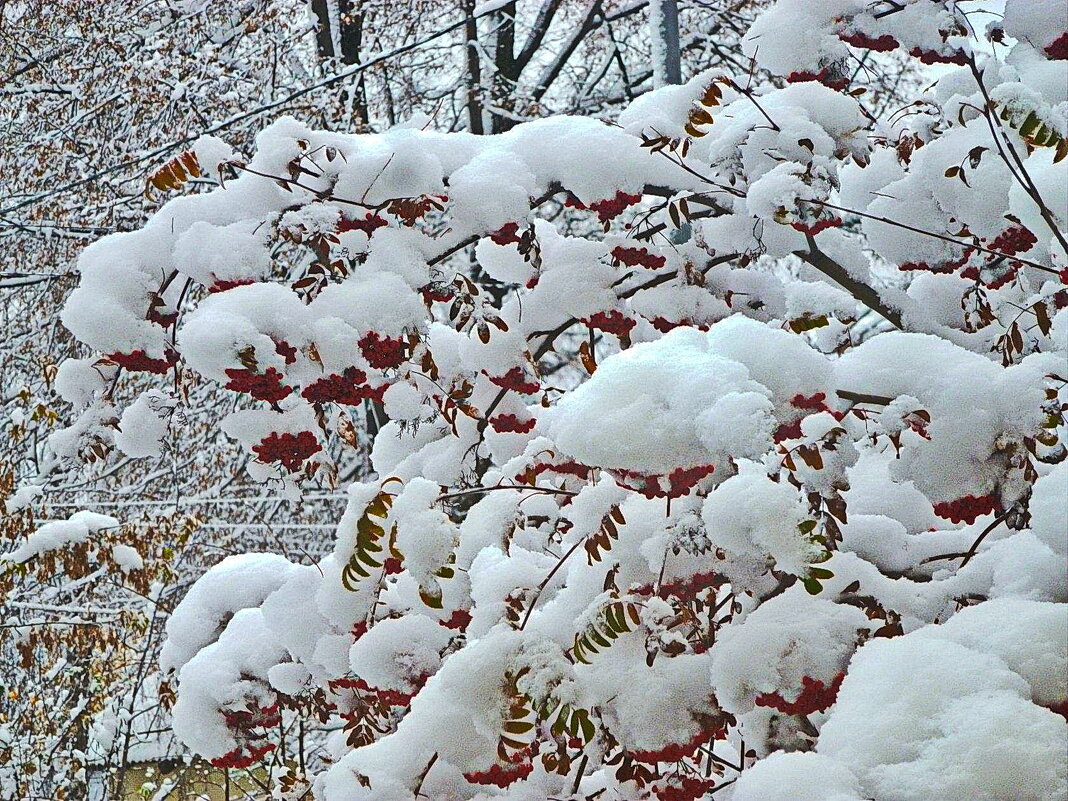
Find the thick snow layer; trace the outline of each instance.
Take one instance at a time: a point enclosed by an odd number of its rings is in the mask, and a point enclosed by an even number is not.
[[[556,442],[571,455],[586,464],[664,475],[679,467],[694,467],[712,463],[731,441],[730,424],[719,420],[709,425],[701,425],[702,415],[725,399],[720,413],[734,415],[739,425],[759,428],[761,424],[749,421],[756,414],[758,421],[762,405],[737,399],[737,392],[766,398],[767,390],[749,377],[746,367],[713,351],[705,334],[692,329],[678,329],[654,342],[639,345],[606,361],[589,381],[560,401],[550,417],[549,427]],[[722,443],[717,434],[726,435]]]
[[[821,730],[817,750],[854,770],[865,793],[887,801],[925,801],[933,797],[949,801],[999,801],[1008,797],[1022,801],[1043,801],[1063,797],[1068,790],[1068,766],[1064,761],[1068,740],[1062,717],[1031,702],[1032,690],[1025,679],[983,642],[978,650],[924,629],[892,640],[874,640],[860,649],[852,661],[832,712]],[[983,604],[973,614],[983,616]],[[1064,626],[1063,616],[1052,624]]]
[[[1068,556],[1068,462],[1062,462],[1047,474],[1036,481],[1029,508],[1031,513],[1031,529],[1035,536],[1063,558]]]
[[[166,624],[167,638],[160,653],[160,667],[165,671],[179,670],[198,652],[219,637],[235,613],[243,609],[257,607],[287,579],[296,566],[282,556],[266,553],[250,553],[226,558],[213,567],[196,582],[172,613]]]
[[[116,518],[88,511],[80,511],[71,515],[67,520],[45,523],[27,537],[25,541],[16,549],[0,556],[0,560],[17,563],[23,563],[39,555],[62,548],[69,543],[85,543],[91,535],[105,529],[118,528],[120,523]]]
[[[244,608],[237,611],[219,638],[192,657],[180,670],[179,681],[182,690],[172,712],[174,735],[208,760],[223,756],[239,746],[221,710],[231,710],[235,712],[257,711],[274,703],[273,693],[266,685],[267,672],[285,658],[285,652],[265,625],[261,611],[254,608]]]
[[[1068,696],[1068,469],[1063,465],[1066,257],[1060,241],[1068,199],[1060,141],[1067,132],[1063,15],[1046,0],[1006,2],[1003,43],[969,60],[981,30],[962,3],[781,0],[761,4],[742,47],[757,69],[748,77],[711,71],[640,96],[614,124],[563,115],[515,125],[502,135],[436,132],[425,118],[378,133],[343,135],[282,118],[261,132],[246,170],[211,192],[187,192],[167,202],[141,230],[104,238],[84,251],[61,319],[93,356],[60,367],[54,386],[78,416],[53,432],[38,487],[59,487],[58,473],[108,449],[146,459],[182,443],[183,399],[163,386],[234,394],[219,428],[244,449],[250,477],[298,496],[303,485],[355,476],[330,554],[310,565],[263,553],[227,558],[195,583],[170,617],[160,666],[176,680],[175,734],[201,756],[239,760],[273,745],[280,693],[327,714],[314,792],[321,801],[476,801],[566,798],[763,801],[1060,801],[1066,794],[1064,712]],[[43,526],[5,560],[20,563],[117,523],[84,514]],[[887,105],[871,81],[900,62],[944,65],[931,88]],[[237,156],[222,141],[202,137],[193,148],[209,178]],[[104,555],[126,572],[142,567],[136,549],[106,540]],[[656,776],[641,788],[625,776],[638,763]],[[20,400],[15,427],[45,413]],[[22,490],[7,502],[13,512],[34,493]],[[608,759],[617,744],[633,761]]]
[[[725,709],[736,715],[752,710],[754,696],[778,692],[786,701],[792,701],[803,689],[803,678],[818,680],[828,687],[844,670],[858,643],[871,628],[871,621],[858,609],[810,597],[798,584],[780,596],[767,602],[746,617],[742,623],[727,630],[711,651],[711,679],[719,700]]]
[[[798,527],[808,517],[795,489],[788,484],[772,482],[757,466],[750,464],[741,473],[726,480],[705,501],[702,513],[711,542],[739,555],[760,554],[768,557],[779,570],[803,576],[807,565],[819,554],[819,549]]]
[[[731,801],[862,801],[859,782],[847,766],[823,755],[815,753],[788,753],[778,752],[770,755],[742,773],[734,787]]]
[[[133,457],[157,457],[161,454],[162,442],[168,431],[168,422],[177,404],[174,398],[158,390],[149,390],[123,411],[119,424],[119,430],[115,436],[115,444],[125,455]]]

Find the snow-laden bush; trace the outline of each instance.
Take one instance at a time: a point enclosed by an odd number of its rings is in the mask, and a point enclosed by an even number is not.
[[[186,167],[239,174],[213,193],[174,198],[140,231],[107,237],[85,251],[63,322],[103,357],[98,369],[203,375],[247,398],[221,425],[249,453],[248,471],[288,492],[338,476],[330,433],[358,443],[351,416],[364,410],[376,435],[370,461],[381,480],[352,486],[332,554],[314,567],[260,554],[229,558],[203,577],[170,617],[164,667],[177,675],[174,730],[195,752],[223,766],[247,767],[278,745],[287,720],[306,714],[337,722],[312,785],[323,801],[571,798],[789,800],[1053,799],[1065,797],[1066,564],[1065,392],[1068,337],[1064,163],[1068,147],[1064,10],[1061,2],[1009,0],[1004,22],[977,32],[955,2],[778,1],[758,20],[745,41],[757,65],[785,79],[758,89],[745,76],[711,72],[639,99],[613,125],[559,116],[486,137],[402,128],[358,137],[312,130],[286,118],[265,129],[247,165],[207,140],[185,156]],[[70,367],[61,385],[85,415],[52,441],[61,459],[114,443],[130,456],[153,451],[172,406],[159,391],[119,420],[99,371]],[[933,89],[902,110],[869,108],[850,84],[860,55],[900,49],[944,68]],[[972,50],[985,35],[995,56]]]

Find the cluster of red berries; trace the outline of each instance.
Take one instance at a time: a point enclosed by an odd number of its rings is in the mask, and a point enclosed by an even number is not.
[[[1019,261],[1011,260],[1002,261],[997,257],[988,257],[985,264],[973,264],[961,272],[961,277],[981,282],[990,289],[997,289],[1009,283],[1017,274],[1022,265]],[[991,249],[1008,256],[1028,251],[1037,243],[1037,237],[1027,228],[1021,225],[1014,225],[1005,230],[992,240],[990,244]],[[973,250],[969,249],[966,253],[966,260],[971,258]]]
[[[839,672],[828,686],[822,681],[806,676],[801,678],[802,690],[793,702],[787,702],[779,692],[761,694],[756,697],[754,702],[756,706],[773,708],[785,714],[796,715],[806,715],[825,710],[834,704],[845,674]]]
[[[697,324],[689,318],[683,318],[677,321],[673,321],[661,316],[657,316],[650,321],[654,328],[661,333],[668,333],[676,328],[688,326],[696,328],[702,331],[707,331],[709,326],[702,324]]]
[[[116,352],[106,355],[109,359],[130,372],[146,372],[163,375],[177,363],[179,356],[177,352],[169,348],[164,350],[164,358],[160,359],[149,357],[143,349],[135,350],[129,353]]]
[[[642,194],[631,195],[618,190],[614,197],[601,200],[588,204],[584,204],[575,197],[569,196],[565,202],[566,206],[578,209],[588,209],[596,212],[600,222],[605,223],[615,218],[627,208],[640,202],[642,198]]]
[[[706,793],[714,788],[717,783],[713,780],[691,776],[678,778],[678,783],[653,788],[653,793],[659,801],[696,801],[704,797]]]
[[[821,217],[811,222],[796,221],[791,223],[791,227],[799,232],[813,236],[829,228],[841,227],[843,222],[840,218],[834,217]]]
[[[1038,241],[1036,236],[1027,227],[1020,225],[1014,225],[1002,232],[990,243],[991,249],[1007,255],[1013,255],[1030,250]]]
[[[516,244],[520,242],[520,237],[518,233],[518,223],[514,222],[509,222],[490,235],[490,239],[497,245],[504,246],[511,244]]]
[[[1050,60],[1068,60],[1068,32],[1061,34],[1058,38],[1044,48],[1044,52]]]
[[[601,330],[620,337],[626,336],[635,325],[636,321],[628,317],[618,310],[612,310],[608,312],[598,312],[583,320],[586,325],[593,329]]]
[[[403,569],[403,561],[399,558],[391,556],[384,560],[382,567],[383,569],[383,574],[387,576],[399,574]]]
[[[276,726],[281,720],[278,705],[273,704],[255,711],[243,710],[234,710],[224,711],[223,715],[227,725],[232,728],[247,730],[259,726],[266,728]]]
[[[968,253],[960,259],[949,261],[934,265],[924,261],[914,262],[906,262],[899,265],[899,270],[904,271],[926,271],[934,273],[951,273],[967,262],[971,254]]]
[[[362,220],[351,220],[346,217],[342,216],[338,223],[337,230],[340,233],[357,230],[363,232],[370,238],[377,229],[388,225],[387,221],[377,214],[368,212]]]
[[[425,302],[429,304],[435,302],[449,302],[455,298],[455,294],[447,288],[436,287],[431,285],[427,285],[420,290]]]
[[[464,632],[471,621],[472,616],[469,610],[460,608],[453,611],[448,619],[439,621],[439,624],[445,628]]]
[[[628,267],[640,266],[654,270],[661,269],[666,266],[666,257],[652,253],[642,248],[617,246],[610,252],[614,260]]]
[[[836,91],[840,91],[844,89],[848,86],[849,82],[848,78],[843,77],[839,77],[825,67],[817,72],[803,71],[790,73],[786,78],[789,83],[818,82]]]
[[[851,33],[839,33],[839,38],[846,43],[858,48],[870,50],[876,52],[891,52],[900,46],[898,40],[891,35],[887,34],[875,37],[859,31],[855,31]]]
[[[516,782],[525,779],[533,770],[533,764],[527,752],[520,752],[515,754],[511,763],[504,765],[495,762],[488,770],[464,772],[463,776],[469,783],[483,785],[493,785],[503,789]]]
[[[979,516],[999,511],[1000,505],[993,493],[982,496],[967,495],[952,501],[934,504],[934,511],[937,516],[950,520],[955,523],[964,522],[971,525]]]
[[[533,485],[538,476],[546,472],[553,472],[558,474],[571,475],[584,480],[589,478],[591,468],[574,461],[566,461],[558,463],[540,463],[532,466],[516,477],[517,483]]]
[[[407,357],[406,341],[402,338],[381,337],[377,332],[371,331],[359,340],[358,344],[364,357],[373,368],[384,370],[399,367]]]
[[[518,433],[523,434],[528,433],[534,429],[537,422],[533,417],[521,422],[516,414],[501,414],[490,418],[490,425],[497,433]]]
[[[932,65],[937,63],[948,64],[952,64],[963,66],[967,64],[967,58],[963,51],[958,50],[954,50],[947,54],[932,50],[926,50],[917,46],[912,48],[909,53],[912,57],[917,58],[923,63],[927,65]]]
[[[269,367],[263,374],[243,368],[231,368],[224,370],[229,380],[225,385],[226,389],[246,393],[259,400],[272,403],[280,401],[290,395],[293,389],[283,383],[284,375],[273,367]]]
[[[384,689],[371,686],[363,678],[356,678],[344,677],[331,680],[329,684],[332,690],[345,689],[353,690],[373,695],[381,702],[390,706],[408,706],[430,676],[424,675],[413,682],[416,689],[410,693],[389,689]],[[366,630],[366,624],[364,624],[364,634]]]
[[[153,295],[146,317],[147,320],[165,328],[169,327],[176,322],[178,318],[178,314],[177,310],[169,309],[163,301],[158,295]]]
[[[251,449],[257,454],[260,461],[266,463],[280,462],[290,473],[299,470],[301,466],[309,457],[322,450],[322,446],[312,431],[303,431],[296,434],[274,432]]]
[[[407,226],[414,226],[416,222],[432,210],[443,208],[442,204],[448,201],[448,195],[425,195],[418,198],[403,198],[392,200],[386,208],[387,212],[398,218]]]
[[[962,278],[980,282],[989,289],[997,290],[1006,285],[1014,279],[1018,273],[1021,265],[1016,261],[1007,261],[995,266],[989,264],[980,266],[972,265],[961,272]]]
[[[213,294],[227,291],[240,286],[250,285],[256,282],[251,279],[236,279],[232,280],[220,279],[216,279],[208,288],[208,292]]]
[[[296,348],[291,345],[287,342],[283,340],[273,340],[275,347],[275,352],[282,357],[287,365],[295,363],[297,352]]]
[[[381,402],[388,383],[377,387],[372,387],[366,383],[367,376],[365,372],[354,366],[345,369],[341,375],[332,374],[319,379],[305,388],[301,393],[302,397],[313,403],[324,403],[331,402],[348,405],[358,405],[364,400]]]
[[[245,769],[257,762],[264,756],[276,748],[274,744],[267,743],[259,746],[250,746],[247,754],[240,748],[234,749],[221,757],[211,760],[211,764],[218,768]]]
[[[694,574],[688,577],[679,578],[662,583],[656,593],[660,598],[676,597],[682,600],[691,600],[707,589],[720,586],[727,582],[723,576],[713,571]],[[630,591],[637,595],[648,596],[654,593],[654,584],[648,583],[635,588]]]
[[[368,685],[363,679],[357,679],[353,685],[354,689],[375,695],[380,702],[392,706],[408,706],[413,698],[417,695],[429,677],[429,675],[424,675],[412,682],[415,688],[412,692],[405,692],[397,690],[379,688]]]
[[[913,47],[909,52],[909,56],[915,59],[919,59],[925,64],[955,64],[959,66],[963,66],[968,63],[968,59],[963,50],[953,50],[952,52],[944,53],[934,50],[926,50],[921,47]]]
[[[620,469],[613,471],[618,485],[638,492],[650,500],[656,498],[676,498],[687,494],[699,482],[714,472],[714,465],[702,465],[691,468],[679,468],[666,475],[646,474],[635,471]]]
[[[821,391],[808,396],[798,393],[790,401],[790,405],[798,409],[813,413],[820,412],[827,412],[840,421],[845,417],[845,413],[831,409],[826,403],[826,395]],[[791,439],[797,439],[803,436],[801,428],[803,417],[790,423],[780,425],[773,435],[774,442],[778,443]]]
[[[825,403],[827,395],[823,392],[817,392],[810,396],[806,396],[800,393],[794,395],[789,401],[790,405],[798,409],[815,412],[818,411],[830,411],[829,407]]]
[[[1057,703],[1055,703],[1049,706],[1050,710],[1066,719],[1068,723],[1068,698]]]
[[[490,376],[490,381],[500,388],[526,395],[537,393],[541,388],[540,383],[526,378],[522,367],[517,366],[512,368],[502,376]]]
[[[676,762],[694,755],[701,746],[711,741],[726,738],[726,730],[720,727],[716,728],[701,729],[689,742],[668,745],[656,750],[627,750],[628,755],[636,761],[648,764],[654,764],[658,762]]]

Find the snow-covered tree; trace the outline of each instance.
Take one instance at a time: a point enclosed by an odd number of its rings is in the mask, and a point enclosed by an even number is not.
[[[616,116],[622,104],[652,87],[645,4],[532,2],[506,4],[252,0],[237,2],[29,2],[0,7],[0,128],[6,145],[0,151],[0,316],[0,503],[0,550],[18,551],[23,538],[41,525],[62,524],[78,508],[120,516],[125,530],[106,529],[105,542],[65,542],[51,556],[7,563],[0,586],[0,652],[6,665],[25,662],[5,686],[38,686],[55,674],[72,679],[0,701],[13,735],[0,746],[0,760],[8,770],[0,782],[0,798],[86,792],[74,779],[81,764],[121,777],[131,757],[152,754],[161,706],[145,685],[142,667],[155,665],[163,622],[193,579],[226,554],[260,547],[315,561],[330,549],[323,535],[345,502],[329,480],[297,505],[260,490],[233,461],[233,445],[217,426],[220,410],[233,400],[229,390],[186,371],[171,397],[156,393],[142,401],[171,422],[155,449],[123,452],[124,438],[90,438],[72,459],[56,459],[47,435],[69,422],[68,405],[55,394],[58,363],[87,351],[60,323],[57,310],[77,281],[74,258],[91,238],[138,227],[168,194],[164,187],[145,192],[146,177],[206,130],[224,134],[236,148],[248,151],[264,120],[283,111],[323,128],[373,132],[418,114],[439,129],[503,130],[518,121],[566,110]],[[691,26],[682,55],[692,72],[740,57],[739,39],[758,2],[729,3],[717,8],[684,2],[680,11]],[[378,419],[353,409],[350,426],[326,445],[338,459],[338,483],[367,476],[369,443]],[[149,568],[133,582],[96,564],[111,537],[130,538]],[[119,410],[153,385],[153,376],[111,383],[107,395]],[[195,176],[181,190],[194,193],[214,184]],[[70,725],[57,733],[55,717],[70,717]],[[91,718],[115,714],[104,727]],[[167,755],[167,737],[154,752]]]
[[[49,439],[57,461],[113,445],[132,458],[157,454],[181,398],[168,391],[191,374],[234,393],[220,429],[246,452],[250,477],[287,496],[339,475],[331,438],[355,439],[354,411],[367,415],[374,480],[352,484],[331,553],[311,565],[266,552],[231,556],[208,570],[169,617],[159,668],[176,689],[173,732],[191,751],[223,767],[282,766],[308,721],[320,720],[321,751],[286,774],[279,792],[331,801],[613,799],[772,801],[1044,801],[1068,794],[1067,455],[1068,219],[1068,22],[1062,2],[1007,0],[1003,20],[984,26],[953,0],[778,0],[757,17],[742,41],[745,69],[715,68],[636,98],[612,124],[573,115],[519,123],[492,137],[403,124],[377,134],[340,134],[283,117],[261,132],[249,160],[206,135],[152,176],[157,188],[179,190],[191,175],[219,182],[218,190],[172,198],[141,230],[105,237],[85,250],[62,323],[96,355],[61,365],[55,385],[81,416]],[[940,68],[930,87],[899,107],[872,104],[856,80],[889,52]],[[133,379],[153,386],[120,411],[114,388]]]

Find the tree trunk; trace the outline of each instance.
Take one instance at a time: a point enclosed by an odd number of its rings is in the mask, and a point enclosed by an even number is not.
[[[515,57],[515,20],[517,8],[516,0],[512,0],[500,8],[492,18],[496,32],[494,46],[494,71],[491,96],[493,105],[492,118],[494,133],[501,133],[511,128],[516,123],[510,116],[501,112],[514,111],[516,87],[518,76],[517,63]]]
[[[333,58],[336,54],[334,48],[328,0],[311,0],[311,8],[317,19],[316,34],[316,44],[318,53],[321,59]]]
[[[677,0],[650,0],[650,33],[654,74],[654,85],[658,88],[665,85],[682,84],[679,24]]]
[[[359,64],[361,56],[364,16],[361,0],[338,0],[339,24],[339,41],[342,63],[348,66]],[[357,116],[365,127],[369,121],[365,73],[360,71],[353,92],[353,100]]]
[[[481,70],[477,42],[477,23],[474,17],[475,0],[464,0],[465,24],[465,35],[466,69],[465,77],[467,94],[466,101],[468,116],[468,130],[472,133],[480,135],[484,133],[480,96],[481,84]]]

